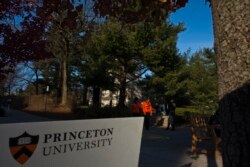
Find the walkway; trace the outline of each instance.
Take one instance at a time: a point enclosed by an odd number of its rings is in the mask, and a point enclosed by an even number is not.
[[[209,142],[200,144],[200,148],[202,148],[197,155],[191,155],[191,134],[190,129],[187,125],[182,127],[177,127],[175,131],[167,130],[160,128],[156,127],[152,128],[148,131],[144,130],[143,135],[142,141],[140,158],[139,167],[222,167],[222,161],[221,157],[217,157],[216,161],[212,158],[210,150],[211,146]]]

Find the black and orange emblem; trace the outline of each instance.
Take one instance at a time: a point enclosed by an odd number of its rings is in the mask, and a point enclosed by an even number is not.
[[[9,145],[10,151],[14,159],[21,164],[23,164],[31,157],[34,152],[36,148],[38,143],[39,138],[38,134],[37,136],[33,136],[31,135],[26,132],[25,131],[22,135],[15,138],[10,138],[9,141]]]

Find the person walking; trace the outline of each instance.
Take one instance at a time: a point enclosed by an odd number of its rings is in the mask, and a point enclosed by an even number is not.
[[[175,115],[176,105],[173,99],[171,99],[169,105],[168,104],[169,110],[168,125],[166,129],[167,131],[171,126],[171,130],[175,130]]]
[[[162,120],[162,114],[160,106],[157,102],[155,105],[156,112],[156,116],[154,126],[159,126]]]
[[[132,109],[131,109],[132,111],[132,115],[135,116],[141,116],[140,109],[141,111],[141,105],[139,99],[136,97],[135,97],[132,104]]]
[[[147,99],[143,101],[142,104],[142,109],[144,116],[145,120],[144,118],[144,123],[146,130],[149,130],[150,126],[150,119],[152,115],[152,105],[149,99]]]
[[[164,98],[161,98],[159,101],[159,105],[157,102],[155,106],[156,112],[156,118],[154,126],[159,126],[163,124],[165,122],[163,122],[165,118],[163,117],[166,117],[167,113],[167,104],[166,106]]]
[[[165,107],[165,111],[167,116],[168,116],[170,112],[169,108],[169,104],[167,100],[165,99],[164,103]]]

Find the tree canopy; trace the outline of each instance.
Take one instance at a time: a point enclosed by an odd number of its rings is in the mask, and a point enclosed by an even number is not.
[[[133,23],[142,21],[160,23],[160,22],[165,20],[167,16],[170,11],[174,11],[181,7],[184,7],[188,0],[125,0],[127,1],[121,0],[95,0],[94,9],[95,13],[100,15],[103,16],[109,17],[111,16],[117,18],[121,21],[129,23]]]
[[[8,72],[13,71],[15,66],[18,62],[30,60],[35,60],[44,59],[51,56],[50,52],[48,52],[44,49],[46,44],[46,39],[45,34],[52,20],[56,19],[56,13],[62,8],[67,11],[67,15],[63,19],[61,23],[62,26],[72,28],[76,26],[76,17],[78,16],[78,12],[82,10],[82,5],[73,5],[70,1],[62,0],[43,1],[23,0],[18,1],[14,0],[10,0],[6,1],[4,0],[0,2],[0,40],[0,47],[1,53],[0,63],[1,67],[0,74],[2,80]]]
[[[86,1],[54,0],[37,2],[33,1],[3,1],[1,10],[3,15],[1,15],[2,21],[0,26],[11,31],[3,31],[2,36],[3,42],[0,44],[3,49],[1,60],[5,61],[9,59],[11,63],[7,67],[14,67],[17,62],[24,61],[30,61],[48,58],[52,61],[46,64],[47,69],[41,69],[42,74],[47,84],[54,82],[53,88],[61,89],[66,86],[78,81],[80,85],[120,91],[120,105],[123,105],[126,94],[126,87],[128,83],[139,78],[149,69],[153,74],[150,80],[151,84],[160,92],[165,92],[164,95],[174,96],[183,94],[186,90],[185,85],[179,86],[179,90],[170,88],[172,80],[168,80],[170,75],[177,75],[183,66],[184,60],[178,52],[176,46],[178,33],[184,30],[183,25],[174,25],[168,22],[168,13],[184,6],[187,1],[183,0],[167,1],[150,1],[146,0],[124,1],[113,1],[108,3],[108,1]],[[19,37],[24,41],[15,42],[14,38]],[[59,94],[60,95],[66,94],[67,88]],[[10,12],[13,7],[14,2],[15,12]],[[11,29],[11,25],[15,25],[16,29]],[[25,40],[24,35],[27,35],[29,40]],[[18,19],[18,25],[14,24]],[[47,76],[53,73],[53,77]],[[183,79],[185,74],[181,74]],[[99,20],[95,19],[99,16]],[[23,44],[26,48],[22,48]],[[117,80],[115,84],[115,77]]]

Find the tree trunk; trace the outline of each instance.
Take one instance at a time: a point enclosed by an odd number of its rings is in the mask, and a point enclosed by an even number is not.
[[[61,101],[60,105],[66,107],[67,103],[67,90],[68,92],[67,87],[68,89],[67,84],[67,77],[68,77],[67,75],[68,71],[67,67],[67,63],[69,55],[69,40],[65,37],[63,33],[61,31],[61,34],[64,40],[65,44],[65,57],[63,57],[62,62],[62,94]]]
[[[93,90],[93,106],[100,107],[100,96],[101,92],[100,87],[94,87]]]
[[[113,105],[113,92],[111,90],[109,95],[110,99],[109,106],[112,107]]]
[[[63,61],[62,64],[62,94],[61,101],[60,105],[65,106],[67,103],[67,65],[66,61]]]
[[[121,81],[120,88],[119,101],[118,106],[122,108],[126,107],[125,106],[126,94],[126,83],[127,85],[126,81],[126,77]]]
[[[84,86],[83,91],[83,104],[84,106],[88,105],[87,95],[88,93],[88,88]]]
[[[35,92],[37,96],[39,93],[39,80],[38,71],[39,70],[35,69],[35,78],[36,76],[35,80],[36,78],[35,85]]]
[[[57,85],[56,90],[56,104],[59,104],[61,99],[62,93],[61,95],[62,91],[61,92],[62,88],[62,63],[58,63],[60,64],[56,65],[56,71],[58,71],[57,82],[56,87]]]
[[[212,4],[212,10],[214,26],[215,44],[215,50],[217,58],[218,74],[218,90],[220,103],[219,112],[220,110],[222,129],[222,138],[223,146],[222,150],[223,162],[224,167],[250,167],[250,89],[250,9],[250,0],[211,0]]]

